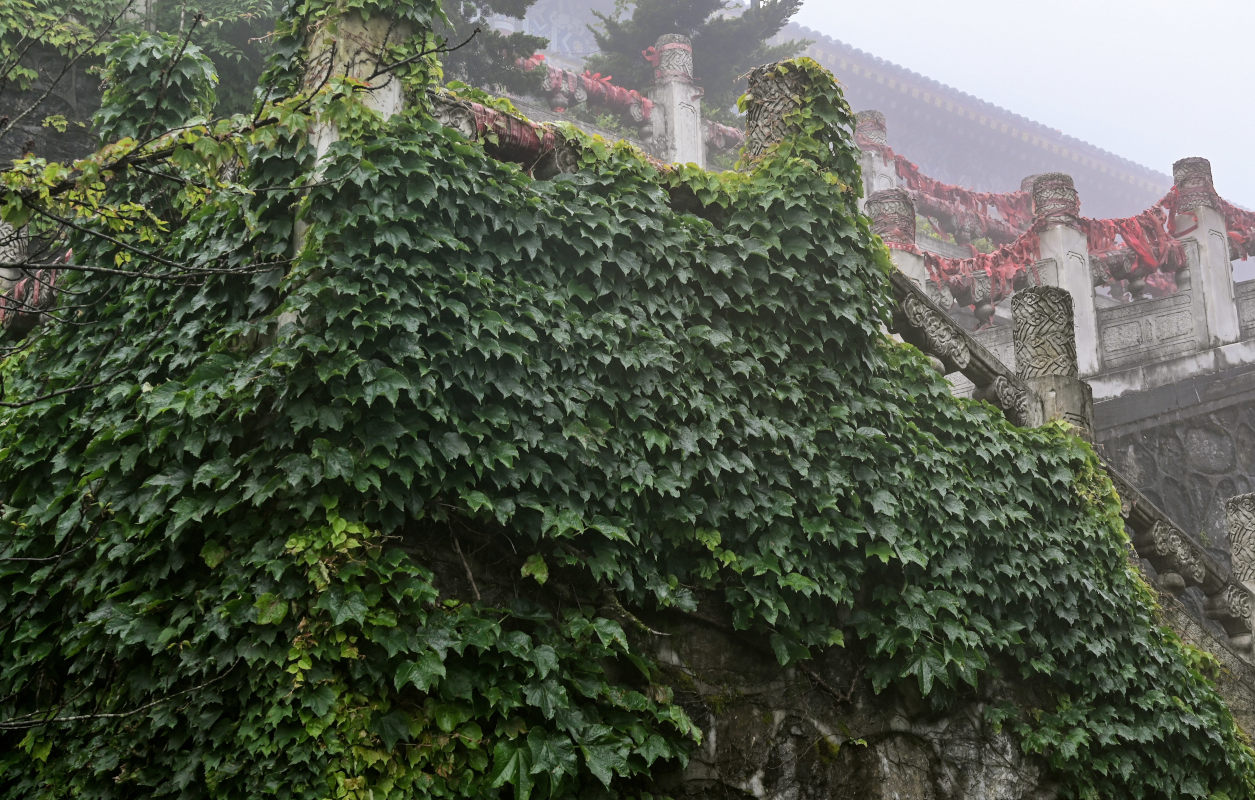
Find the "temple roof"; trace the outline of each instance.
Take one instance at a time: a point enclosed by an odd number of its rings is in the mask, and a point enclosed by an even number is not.
[[[920,164],[929,174],[946,181],[985,191],[1005,191],[1019,188],[1020,180],[1030,174],[1058,171],[1074,176],[1086,216],[1121,216],[1136,213],[1157,201],[1172,184],[1171,177],[1146,167],[806,27],[790,24],[780,33],[782,38],[812,40],[806,53],[833,72],[845,89],[847,99],[856,110],[875,109],[887,115],[889,141],[896,150]]]

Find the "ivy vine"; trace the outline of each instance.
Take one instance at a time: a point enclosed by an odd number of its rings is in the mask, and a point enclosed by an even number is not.
[[[174,137],[43,175],[32,166],[6,175],[5,219],[55,214],[73,220],[73,263],[135,269],[69,271],[61,283],[66,323],[46,325],[0,367],[6,404],[0,426],[0,795],[7,797],[651,797],[653,773],[680,768],[700,735],[651,664],[649,627],[716,608],[791,665],[838,646],[865,655],[874,688],[911,684],[940,711],[997,678],[1033,688],[991,713],[1077,797],[1248,797],[1255,793],[1255,756],[1193,654],[1160,624],[1150,592],[1129,564],[1117,499],[1090,449],[1059,425],[1019,430],[988,405],[958,400],[917,351],[887,339],[889,258],[857,211],[859,172],[850,112],[830,77],[804,59],[778,68],[802,71],[818,89],[791,118],[796,133],[739,173],[654,167],[631,148],[582,137],[580,170],[540,181],[437,124],[420,105],[383,122],[329,84],[318,102],[280,92],[253,117],[189,127]],[[270,80],[283,87],[283,55],[324,6],[304,3],[288,14]],[[342,133],[314,172],[307,132],[316,109]],[[418,33],[409,51],[418,54],[438,7],[427,0],[400,8]],[[153,213],[102,214],[125,201]],[[215,169],[240,159],[238,176]]]

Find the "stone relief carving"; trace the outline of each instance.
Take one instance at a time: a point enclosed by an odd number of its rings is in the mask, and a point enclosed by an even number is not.
[[[1226,518],[1226,501],[1235,495],[1255,491],[1255,403],[1238,402],[1223,408],[1184,419],[1168,418],[1119,435],[1102,437],[1103,451],[1115,466],[1133,479],[1140,490],[1156,505],[1187,530],[1200,532],[1200,539],[1212,556],[1223,563],[1229,559],[1228,548],[1223,545],[1230,539]]]
[[[1126,350],[1143,346],[1142,325],[1138,322],[1134,321],[1111,326],[1103,330],[1102,341],[1105,350],[1110,353],[1117,353]]]
[[[1018,373],[1024,378],[1058,376],[1076,378],[1078,373],[1071,297],[1066,290],[1053,287],[1035,287],[1016,293],[1012,298],[1013,328],[1015,355]]]
[[[690,37],[679,34],[667,34],[660,37],[654,46],[657,59],[655,78],[661,81],[676,80],[692,82],[693,74],[693,52]]]
[[[0,261],[7,262],[17,262],[23,260],[26,250],[26,228],[16,230],[8,223],[0,221]]]
[[[975,269],[971,276],[971,285],[973,312],[981,329],[988,326],[995,312],[992,300],[992,280],[989,273],[981,269]]]
[[[902,306],[907,322],[913,327],[922,331],[927,345],[927,352],[942,359],[960,370],[968,366],[971,356],[969,348],[958,333],[955,325],[949,318],[942,315],[912,294],[906,298]]]
[[[954,306],[955,299],[949,288],[944,285],[931,280],[927,280],[924,286],[924,290],[927,297],[941,309],[946,312]]]
[[[0,292],[9,290],[23,275],[21,267],[15,266],[25,260],[27,251],[27,233],[25,228],[15,230],[12,226],[0,220]]]
[[[1151,561],[1161,573],[1175,573],[1183,579],[1186,585],[1201,585],[1206,577],[1206,567],[1198,551],[1182,532],[1163,520],[1156,520],[1149,531],[1138,537],[1138,555]]]
[[[1179,293],[1160,298],[1098,309],[1099,336],[1104,366],[1110,368],[1153,359],[1164,359],[1194,350],[1196,346],[1196,329],[1189,293]]]
[[[1236,579],[1248,585],[1255,584],[1255,494],[1243,494],[1225,500],[1225,515],[1228,526],[1231,546],[1233,573]]]
[[[887,130],[886,119],[883,113],[873,110],[857,112],[856,117],[856,137],[863,139],[872,144],[879,145],[887,145]]]
[[[1156,339],[1161,342],[1166,342],[1180,337],[1193,336],[1195,326],[1192,314],[1187,311],[1181,311],[1170,314],[1166,314],[1155,318],[1156,332]]]
[[[1244,338],[1251,335],[1255,325],[1255,281],[1246,281],[1235,286],[1236,303],[1238,308],[1239,324]]]
[[[1173,553],[1172,530],[1171,526],[1158,519],[1152,526],[1145,540],[1147,550],[1139,553],[1146,558],[1164,558],[1169,556]]]
[[[773,74],[774,65],[769,64],[756,67],[749,75],[749,101],[746,120],[747,131],[746,156],[752,158],[760,156],[770,145],[783,139],[787,133],[784,117],[800,105],[800,98],[806,94],[802,87],[803,73],[794,71],[783,74]]]
[[[1034,177],[1032,191],[1034,215],[1036,219],[1069,224],[1074,224],[1078,218],[1080,209],[1079,198],[1074,186],[1072,177],[1063,173],[1048,173]]]
[[[473,140],[477,138],[477,127],[474,114],[468,105],[443,93],[437,92],[429,95],[432,101],[434,118],[443,125],[455,129],[468,139]]]
[[[915,246],[916,230],[916,217],[914,207],[909,195],[904,189],[890,189],[874,192],[867,200],[867,212],[873,222],[873,231],[887,243]]]
[[[1178,571],[1186,580],[1188,585],[1201,585],[1206,577],[1206,568],[1198,550],[1180,531],[1173,529],[1172,534],[1174,557],[1178,567]]]
[[[1000,408],[1017,424],[1025,424],[1028,416],[1028,410],[1029,394],[1025,387],[1014,382],[1003,375],[997,375],[994,380],[991,388],[993,396],[996,400],[996,405]]]
[[[1247,630],[1251,630],[1251,615],[1252,605],[1250,592],[1244,588],[1229,583],[1225,588],[1221,600],[1221,608],[1231,618],[1244,621]]]

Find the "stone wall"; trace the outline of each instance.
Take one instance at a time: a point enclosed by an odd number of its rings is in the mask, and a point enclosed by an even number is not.
[[[1157,389],[1122,396],[1097,403],[1095,409],[1098,442],[1105,457],[1116,466],[1155,503],[1187,531],[1195,534],[1218,561],[1228,562],[1228,539],[1223,504],[1228,497],[1255,491],[1255,367],[1246,366],[1215,374],[1199,376]]]

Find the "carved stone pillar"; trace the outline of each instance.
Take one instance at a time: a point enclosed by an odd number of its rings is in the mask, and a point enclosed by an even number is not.
[[[650,60],[655,64],[655,83],[648,93],[655,106],[654,143],[659,157],[669,162],[705,164],[705,148],[701,116],[701,90],[693,82],[693,51],[690,38],[680,34],[668,34],[660,36],[653,48]]]
[[[1255,592],[1255,493],[1230,497],[1225,503],[1225,512],[1229,531],[1232,561],[1233,578]]]
[[[1075,356],[1080,375],[1089,376],[1098,373],[1100,367],[1097,310],[1093,292],[1093,282],[1086,234],[1080,224],[1080,202],[1071,177],[1061,173],[1049,173],[1032,177],[1033,214],[1039,229],[1039,256],[1042,261],[1053,260],[1059,288],[1063,289],[1073,298],[1069,315],[1073,322]]]
[[[884,114],[875,110],[864,110],[856,113],[856,128],[855,132],[856,138],[864,139],[872,144],[882,146],[887,145],[887,123]]]
[[[1065,289],[1044,286],[1020,290],[1012,298],[1013,339],[1017,373],[1042,399],[1044,419],[1062,419],[1076,427],[1084,438],[1091,438],[1093,430],[1093,402],[1090,387],[1079,378],[1073,317],[1073,298]]]
[[[748,95],[746,113],[747,139],[744,152],[746,157],[752,159],[761,156],[769,146],[783,139],[791,133],[785,120],[786,116],[800,106],[802,97],[807,96],[806,76],[799,70],[780,71],[775,64],[766,64],[755,68],[748,76]]]
[[[309,29],[305,45],[305,60],[301,91],[316,94],[333,79],[346,78],[360,82],[364,87],[354,95],[360,97],[363,105],[386,119],[402,109],[404,100],[400,78],[395,73],[388,71],[375,75],[386,62],[386,49],[391,45],[405,42],[412,33],[410,26],[382,13],[366,19],[359,11],[348,9],[348,3],[339,3]],[[335,123],[316,113],[308,135],[316,157],[310,178],[320,177],[324,169],[323,158],[340,137],[340,131]],[[309,224],[298,216],[293,229],[292,254],[298,254],[304,246]],[[285,312],[279,317],[280,328],[302,322],[294,312]]]
[[[27,250],[27,236],[25,228],[15,230],[12,226],[0,220],[0,293],[7,292],[21,276],[20,268],[14,265],[25,261]]]
[[[880,111],[870,110],[856,113],[855,143],[862,149],[861,163],[865,197],[889,189],[896,188],[898,184],[896,166],[886,155],[887,141],[887,124],[884,116]]]
[[[1177,282],[1179,289],[1189,288],[1199,347],[1210,348],[1237,341],[1240,337],[1240,323],[1235,299],[1226,223],[1223,214],[1218,210],[1210,163],[1204,158],[1192,157],[1179,160],[1173,166],[1176,206],[1175,235],[1186,243],[1189,274]]]
[[[375,75],[384,63],[385,51],[390,45],[404,42],[410,35],[409,27],[385,15],[375,15],[368,19],[355,12],[346,10],[338,14],[332,14],[318,23],[310,33],[307,45],[308,55],[302,87],[304,91],[316,91],[331,78],[344,77],[361,81],[366,88],[358,94],[365,106],[386,118],[400,111],[404,101],[401,82],[395,73],[388,71]],[[313,138],[320,156],[339,135],[328,123],[318,122]]]
[[[914,206],[909,193],[902,189],[889,189],[873,193],[867,199],[866,211],[873,221],[873,232],[880,236],[890,248],[890,254],[894,264],[918,286],[924,287],[927,277],[923,256],[916,249],[916,218]]]

